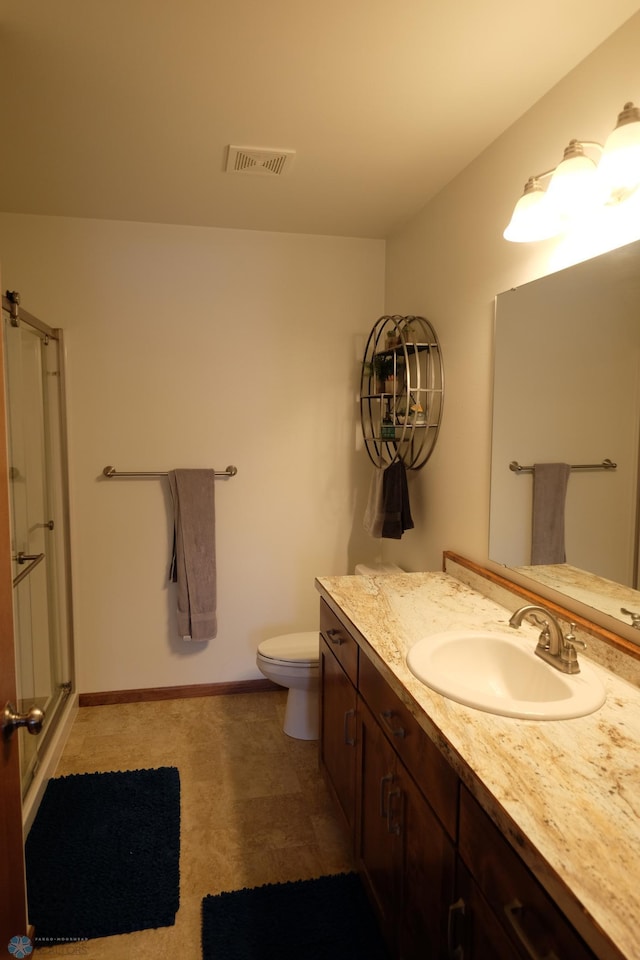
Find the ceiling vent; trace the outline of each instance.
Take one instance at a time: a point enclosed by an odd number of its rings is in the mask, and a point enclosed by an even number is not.
[[[280,150],[265,148],[245,147],[230,145],[228,151],[226,169],[227,173],[257,176],[281,176],[288,172],[294,161],[295,151],[291,150]]]

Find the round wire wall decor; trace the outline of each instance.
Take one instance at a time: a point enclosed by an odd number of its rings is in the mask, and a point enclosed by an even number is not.
[[[428,320],[420,316],[396,316],[381,316],[372,328],[366,345],[362,366],[360,389],[360,407],[363,436],[368,455],[376,467],[385,467],[400,458],[408,469],[419,469],[426,464],[435,446],[441,424],[444,396],[444,372],[440,346],[435,330]]]

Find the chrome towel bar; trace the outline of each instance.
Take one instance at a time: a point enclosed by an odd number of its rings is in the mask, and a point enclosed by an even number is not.
[[[596,469],[611,470],[617,468],[617,464],[606,457],[601,463],[593,464],[574,464],[570,465],[570,470],[587,470]],[[533,472],[534,467],[532,465],[526,466],[521,465],[516,461],[512,461],[509,465],[510,470],[517,473],[526,472]]]
[[[26,563],[28,564],[13,580],[13,587],[15,587],[25,579],[32,571],[45,557],[44,553],[35,554],[29,555],[21,552],[11,559],[22,565]]]
[[[125,472],[117,471],[114,466],[109,465],[104,467],[103,471],[103,475],[107,478],[155,478],[168,476],[168,471],[150,472]],[[230,465],[223,471],[214,471],[215,477],[232,477],[236,475],[238,471],[236,466]]]

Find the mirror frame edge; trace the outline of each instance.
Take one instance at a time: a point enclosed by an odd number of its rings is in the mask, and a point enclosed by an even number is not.
[[[618,632],[557,600],[551,595],[554,591],[540,592],[514,580],[509,579],[497,570],[484,566],[453,551],[445,550],[443,554],[443,570],[447,572],[447,560],[455,563],[484,579],[514,594],[529,603],[541,603],[561,619],[570,622],[575,622],[577,626],[623,654],[640,661],[640,646],[631,637],[627,638],[622,631]],[[610,618],[615,627],[627,625]],[[555,594],[565,601],[564,594]],[[503,568],[510,572],[510,567]],[[487,561],[497,566],[495,562]],[[629,632],[634,628],[628,627]]]

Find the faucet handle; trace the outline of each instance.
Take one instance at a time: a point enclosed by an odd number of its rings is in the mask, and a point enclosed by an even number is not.
[[[564,637],[562,654],[562,658],[565,662],[577,664],[577,656],[576,647],[580,647],[587,650],[587,644],[582,640],[575,636],[574,631],[576,624],[575,622],[570,622],[569,627],[569,631]],[[580,668],[576,667],[576,672]]]
[[[580,639],[575,636],[574,631],[576,624],[575,622],[570,622],[569,627],[569,633],[566,634],[564,638],[566,643],[570,644],[574,647],[578,646],[586,650],[587,646],[586,642]]]
[[[640,629],[640,612],[633,611],[625,608],[621,608],[620,612],[631,617],[632,621],[631,626],[637,629]]]
[[[538,640],[538,647],[542,649],[549,649],[550,635],[549,621],[543,617],[534,612],[530,612],[527,617],[538,626],[542,628]]]

